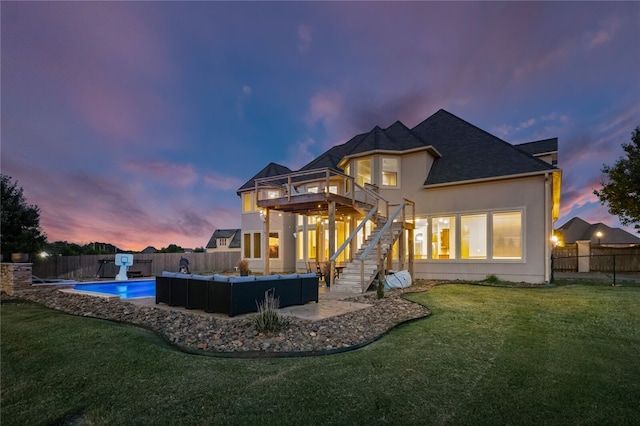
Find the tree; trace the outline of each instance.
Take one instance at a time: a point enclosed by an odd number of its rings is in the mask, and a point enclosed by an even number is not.
[[[626,226],[632,224],[640,234],[640,125],[632,132],[631,143],[623,143],[622,148],[627,153],[627,158],[622,157],[612,166],[603,165],[602,172],[608,175],[608,181],[601,180],[602,189],[593,191],[602,204],[609,204],[609,213],[619,217],[621,223]]]
[[[1,234],[0,249],[3,254],[7,254],[21,252],[34,254],[42,248],[46,241],[46,237],[43,233],[39,225],[40,215],[40,209],[34,205],[28,205],[24,196],[22,187],[18,187],[17,182],[12,182],[12,177],[0,174],[1,197],[2,207],[0,214],[1,218]]]
[[[169,246],[161,248],[158,252],[161,253],[184,253],[184,249],[181,247],[175,244],[170,244]]]

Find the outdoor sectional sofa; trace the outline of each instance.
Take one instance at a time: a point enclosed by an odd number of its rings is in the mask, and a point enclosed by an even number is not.
[[[163,303],[173,306],[180,306],[189,309],[197,309],[212,313],[224,313],[230,316],[258,311],[258,303],[264,303],[265,294],[268,290],[274,297],[279,298],[279,307],[302,305],[312,301],[318,302],[318,278],[315,273],[301,274],[254,276],[229,276],[216,274],[211,276],[165,272],[156,277],[156,304]]]

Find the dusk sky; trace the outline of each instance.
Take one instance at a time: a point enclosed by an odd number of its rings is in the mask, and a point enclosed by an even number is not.
[[[554,137],[559,138],[559,166],[563,171],[560,226],[574,216],[620,228],[620,224],[591,192],[600,186],[602,163],[613,164],[623,153],[620,144],[630,142],[631,133],[640,123],[640,2],[464,2],[325,2],[1,2],[1,171],[22,185],[27,202],[41,207],[40,223],[50,242],[64,240],[77,243],[110,242],[123,249],[140,250],[150,245],[160,248],[172,243],[191,248],[205,246],[216,228],[240,228],[240,200],[235,191],[271,161],[296,170],[324,151],[378,125],[384,128],[399,120],[411,128],[441,108],[513,144]]]

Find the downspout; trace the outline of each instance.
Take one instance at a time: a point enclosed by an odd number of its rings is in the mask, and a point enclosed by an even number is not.
[[[545,177],[544,214],[544,269],[545,267],[544,279],[546,283],[550,283],[550,267],[551,269],[550,260],[550,225],[551,221],[550,196],[550,174],[545,172]]]

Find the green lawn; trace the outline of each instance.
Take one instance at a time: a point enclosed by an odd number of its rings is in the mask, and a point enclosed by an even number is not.
[[[190,355],[173,350],[149,332],[99,320],[71,316],[27,303],[8,303],[1,306],[1,425],[72,424],[446,424],[640,424],[640,287],[575,286],[541,289],[527,289],[448,284],[408,297],[431,308],[434,315],[399,328],[366,348],[342,354],[310,358],[268,359],[225,359]]]

